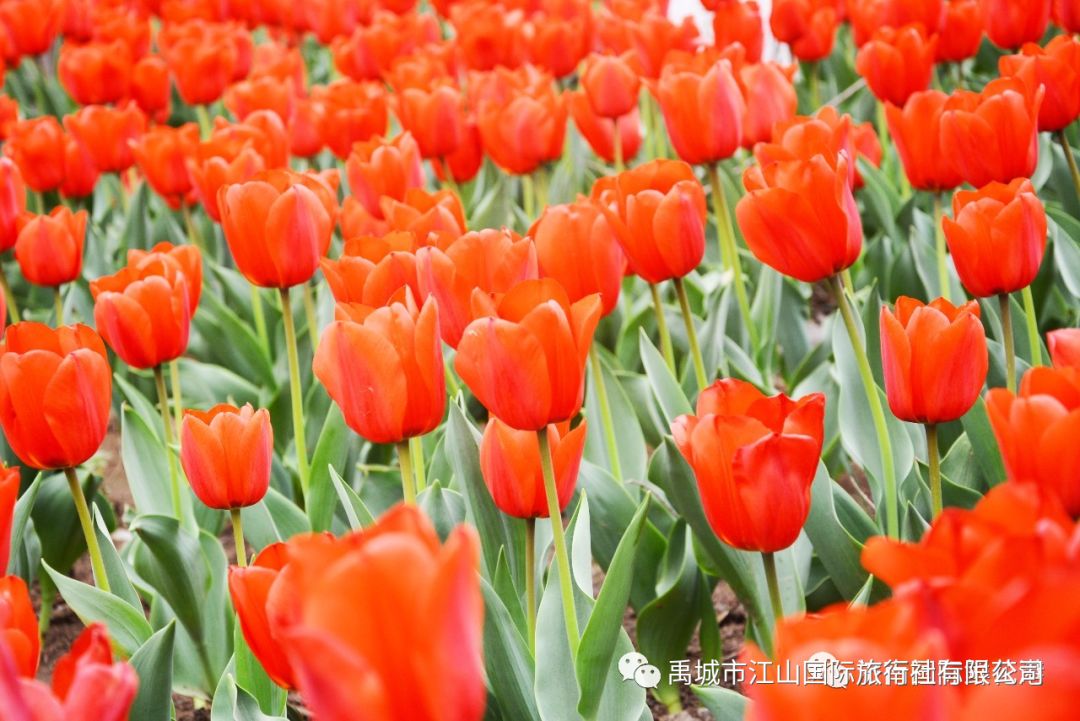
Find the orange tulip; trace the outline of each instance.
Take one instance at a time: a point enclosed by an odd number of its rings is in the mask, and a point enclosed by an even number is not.
[[[356,721],[358,708],[374,718],[419,721],[480,721],[486,701],[482,653],[483,605],[478,576],[479,544],[474,531],[464,525],[452,531],[444,545],[423,513],[413,506],[399,505],[383,516],[374,526],[335,541],[324,537],[300,537],[288,545],[289,561],[269,590],[270,628],[290,662],[306,707],[322,721]],[[428,673],[430,663],[444,670],[438,674]],[[289,613],[273,613],[284,604]]]
[[[358,83],[344,78],[312,89],[312,97],[322,103],[323,113],[320,119],[320,133],[324,143],[340,160],[347,158],[354,144],[385,134],[388,122],[386,97],[382,88],[372,83]]]
[[[170,77],[167,63],[159,56],[148,56],[139,60],[132,69],[131,90],[132,99],[145,114],[157,122],[162,122],[167,119],[170,107]]]
[[[713,19],[714,43],[717,48],[724,49],[738,42],[745,49],[747,61],[757,63],[761,59],[764,42],[764,28],[757,1],[750,0],[746,2],[722,2],[715,8]]]
[[[779,0],[774,3],[770,19],[770,26],[775,37],[780,41],[789,44],[794,55],[799,59],[805,61],[815,61],[824,59],[830,55],[834,44],[837,26],[840,20],[835,3],[831,0]]]
[[[435,174],[440,181],[444,181],[448,175],[458,184],[470,181],[476,177],[483,163],[484,153],[479,130],[474,119],[469,118],[466,122],[460,142],[456,150],[443,158],[443,162],[434,165]]]
[[[964,183],[942,141],[940,130],[941,119],[949,97],[936,89],[912,94],[901,109],[890,103],[885,106],[889,132],[903,165],[907,179],[914,188],[934,192],[954,189]]]
[[[887,27],[877,31],[871,41],[862,46],[856,59],[856,70],[866,81],[868,86],[878,100],[902,106],[912,94],[927,89],[932,78],[935,61],[936,38],[927,38],[921,25],[908,25],[898,29]]]
[[[341,409],[349,426],[359,435],[374,443],[397,443],[433,431],[442,421],[445,408],[445,377],[439,333],[439,314],[435,301],[429,299],[419,312],[399,303],[383,308],[368,308],[360,320],[334,322],[324,331],[314,358],[313,367],[315,374]]]
[[[497,297],[506,293],[519,282],[538,277],[536,249],[532,241],[506,229],[502,230],[487,229],[482,231],[466,233],[443,250],[431,247],[420,248],[417,252],[418,284],[423,298],[434,297],[438,303],[442,338],[448,345],[457,348],[467,325],[474,319],[473,296],[478,293]]]
[[[706,218],[707,212],[703,188],[689,165],[681,161],[655,160],[619,174],[599,180],[593,188],[592,198],[603,210],[627,258],[632,271],[650,283],[683,277],[697,267],[704,255]]]
[[[638,107],[640,79],[635,56],[628,52],[618,56],[593,54],[586,58],[581,66],[579,76],[582,91],[594,113],[603,118],[616,118],[626,115]]]
[[[480,446],[480,465],[484,481],[497,508],[508,515],[519,518],[548,518],[549,514],[542,471],[539,443],[536,432],[515,430],[493,416],[486,426]],[[565,510],[575,489],[586,436],[587,425],[584,420],[576,429],[560,429],[555,425],[549,425],[546,430],[550,446],[558,500],[560,510]]]
[[[1005,56],[999,59],[999,70],[1004,77],[1015,77],[1023,82],[1029,95],[1034,95],[1040,87],[1045,88],[1042,105],[1039,110],[1039,131],[1058,131],[1067,127],[1080,117],[1080,41],[1065,35],[1054,38],[1044,49],[1034,44],[1025,44],[1018,55]]]
[[[783,274],[811,284],[829,277],[849,267],[857,260],[862,248],[862,225],[849,182],[848,159],[842,155],[833,169],[823,154],[819,154],[807,160],[774,161],[748,168],[742,180],[748,192],[736,206],[736,217],[748,247],[759,260]]]
[[[146,131],[147,119],[138,106],[129,101],[122,107],[114,108],[103,106],[85,106],[75,113],[64,118],[65,126],[74,137],[87,148],[98,170],[102,172],[123,172],[136,162],[130,145]]]
[[[697,402],[696,415],[682,415],[671,424],[676,445],[695,473],[706,516],[715,534],[727,544],[747,551],[777,552],[793,544],[806,521],[810,506],[810,488],[820,460],[824,431],[825,396],[819,392],[794,400],[782,394],[768,398],[749,383],[725,378],[702,391]]]
[[[406,248],[402,250],[392,250],[379,257],[367,257],[355,246],[369,239],[355,239],[346,243],[346,253],[334,261],[324,258],[320,265],[335,300],[339,303],[377,307],[406,301],[405,289],[409,289],[414,297],[420,297],[417,275],[417,261],[413,251],[414,239],[410,233],[396,232],[389,235],[395,241],[402,241]]]
[[[13,248],[18,236],[18,219],[26,210],[26,191],[22,176],[18,166],[10,158],[4,157],[0,159],[0,254]]]
[[[221,98],[226,88],[234,79],[240,61],[237,45],[232,41],[231,34],[221,26],[199,20],[192,20],[187,22],[165,24],[158,34],[158,43],[182,99],[189,105],[211,104]]]
[[[0,94],[0,140],[6,140],[10,132],[11,126],[19,120],[19,105],[17,100],[5,94]]]
[[[20,56],[36,56],[47,52],[52,46],[62,26],[64,17],[64,0],[7,0],[0,4],[0,30],[4,30],[10,45],[10,54],[4,59],[18,61]]]
[[[246,643],[274,683],[286,689],[292,689],[296,687],[289,661],[280,644],[273,639],[269,624],[267,604],[270,591],[281,570],[288,561],[288,552],[285,544],[280,542],[266,546],[247,567],[230,566],[228,576],[230,594]]]
[[[291,77],[283,81],[271,75],[257,78],[251,78],[232,85],[226,89],[224,96],[224,105],[241,121],[256,110],[268,110],[275,113],[284,122],[288,122],[292,115],[293,107],[296,100],[296,94]]]
[[[264,409],[254,410],[249,403],[240,408],[227,404],[220,404],[205,412],[186,410],[180,432],[181,464],[196,496],[208,507],[225,510],[240,508],[258,504],[268,491],[273,451],[273,433],[268,412]]]
[[[643,77],[653,79],[658,76],[669,52],[676,50],[687,52],[692,51],[699,45],[698,31],[691,17],[684,18],[681,24],[676,24],[669,19],[664,11],[656,7],[650,7],[642,11],[635,8],[631,16],[621,17],[614,12],[603,8],[595,14],[598,43],[601,50],[619,54],[629,51],[634,52]]]
[[[888,28],[896,29],[911,24],[920,24],[928,35],[937,34],[945,18],[946,6],[952,3],[948,0],[849,0],[846,4],[848,19],[852,28],[856,45],[860,47],[867,43],[878,30]]]
[[[428,159],[444,158],[455,153],[465,140],[467,121],[462,94],[457,88],[447,84],[441,84],[429,89],[411,87],[400,90],[397,95],[397,115],[403,128],[415,138],[422,157]]]
[[[324,148],[324,141],[321,133],[324,111],[323,105],[319,101],[308,98],[300,98],[295,101],[288,123],[288,130],[290,142],[290,150],[293,156],[308,158],[318,154]]]
[[[434,15],[412,13],[401,15],[380,10],[375,15],[370,25],[361,25],[349,33],[339,35],[330,44],[335,66],[346,76],[356,81],[379,80],[388,72],[397,58],[417,52],[421,47],[440,41],[440,28]]]
[[[268,167],[267,162],[249,140],[243,139],[236,143],[225,134],[215,132],[213,136],[199,145],[188,165],[190,175],[194,188],[208,215],[214,220],[220,222],[221,218],[221,211],[218,205],[219,190],[227,186],[246,182]]]
[[[354,145],[346,163],[346,171],[351,192],[374,217],[382,219],[381,200],[385,196],[401,202],[410,188],[423,188],[424,178],[420,152],[416,142],[411,134],[405,132],[390,140],[380,137]]]
[[[455,32],[455,37],[466,66],[476,70],[490,70],[499,66],[514,68],[520,66],[525,61],[525,48],[522,35],[523,15],[519,9],[509,11],[501,6],[485,2],[473,2],[456,3],[450,10],[450,20]]]
[[[563,12],[534,12],[522,28],[522,40],[525,47],[527,61],[551,73],[554,78],[561,79],[573,73],[582,59],[588,54],[592,38],[591,31],[591,9],[589,3],[578,0],[570,0],[559,3],[563,6]]]
[[[736,77],[745,100],[745,113],[743,117],[743,148],[753,148],[757,143],[771,140],[777,123],[794,119],[797,109],[797,98],[792,78],[797,66],[792,65],[786,68],[775,63],[764,63],[743,65],[737,70]]]
[[[549,78],[546,83],[538,83],[530,87],[509,88],[509,97],[504,99],[481,98],[477,106],[477,122],[483,147],[495,164],[510,174],[521,175],[531,173],[544,163],[558,159],[562,156],[567,116],[566,99],[552,88]]]
[[[148,251],[137,249],[129,249],[127,258],[128,264],[139,272],[154,272],[168,277],[180,272],[184,277],[190,315],[194,316],[201,296],[203,274],[201,253],[197,246],[187,245],[175,246],[171,243],[164,241],[158,243]]]
[[[899,419],[913,423],[934,424],[957,420],[971,409],[983,390],[988,366],[987,344],[977,302],[971,301],[957,308],[941,297],[927,305],[909,297],[899,297],[894,312],[884,305],[880,312],[881,351],[887,397],[893,413]]]
[[[188,123],[178,128],[159,125],[152,128],[132,144],[132,149],[137,165],[151,187],[175,210],[188,201],[193,187],[187,167],[187,159],[194,154],[199,143],[199,127],[193,123]]]
[[[974,56],[978,51],[984,35],[984,20],[979,0],[951,0],[944,5],[945,13],[938,39],[936,51],[937,61],[960,62]]]
[[[405,231],[417,238],[416,246],[432,245],[432,234],[440,240],[455,239],[465,232],[464,210],[459,197],[451,190],[446,189],[433,193],[429,193],[419,188],[410,188],[405,193],[404,200],[400,201],[384,196],[379,203],[382,219],[376,218],[354,196],[347,197],[343,203],[341,223],[343,237],[349,239],[368,236],[379,236],[398,231]]]
[[[55,287],[76,280],[81,272],[88,214],[84,209],[74,214],[65,206],[58,206],[48,215],[22,216],[17,223],[19,231],[15,246],[15,255],[23,274],[29,282],[39,285]]]
[[[117,273],[91,282],[90,289],[94,302],[95,324],[103,338],[124,362],[135,368],[150,369],[179,358],[187,348],[191,318],[186,276],[175,265],[162,263],[155,267],[147,262],[140,265],[129,265]]]
[[[133,60],[129,46],[122,39],[108,43],[89,43],[81,46],[66,41],[61,48],[58,65],[58,76],[62,85],[77,103],[84,105],[115,103],[127,97],[130,89]]]
[[[1080,328],[1068,328],[1053,331],[1047,334],[1047,343],[1054,368],[1080,367]]]
[[[953,199],[954,219],[943,218],[944,232],[962,284],[969,293],[978,297],[986,297],[1020,290],[1031,284],[1038,273],[1044,254],[1047,236],[1047,220],[1045,211],[1030,182],[1021,178],[1009,184],[992,183],[977,191],[958,191]]]
[[[0,571],[6,571],[9,565],[12,537],[14,509],[19,495],[21,478],[19,467],[8,467],[0,462]]]
[[[881,166],[882,150],[872,125],[868,123],[856,125],[850,115],[838,113],[833,107],[826,105],[810,117],[798,116],[786,121],[777,122],[774,127],[772,142],[759,144],[754,147],[754,154],[759,164],[764,165],[774,161],[801,160],[808,161],[819,155],[835,170],[842,159],[846,161],[848,181],[857,191],[864,183],[853,159],[862,156],[870,165]]]
[[[662,110],[670,139],[679,157],[691,164],[709,164],[730,157],[742,144],[743,122],[745,103],[730,62],[723,58],[699,74],[694,68],[670,63],[665,65],[657,82],[650,88]]]
[[[1040,41],[1049,25],[1052,0],[980,0],[985,19],[987,36],[996,45],[1003,48],[1018,48],[1027,43]]]
[[[1008,478],[1015,482],[1035,484],[1057,497],[1073,518],[1080,516],[1080,448],[1075,440],[1080,432],[1080,373],[1074,368],[1033,368],[1024,376],[1018,396],[1002,388],[991,389],[986,396],[987,411],[999,445]]]
[[[534,239],[541,276],[555,278],[563,287],[572,303],[599,292],[602,304],[602,315],[609,315],[617,306],[621,285],[627,262],[605,215],[595,204],[581,197],[572,204],[548,206],[529,230],[529,235]]]
[[[64,132],[59,122],[52,115],[14,122],[9,129],[8,138],[4,145],[4,153],[13,160],[18,167],[27,186],[38,192],[47,192],[57,189],[64,180],[65,165],[64,146]]]
[[[54,330],[40,323],[22,322],[9,327],[0,348],[0,422],[11,449],[25,465],[42,470],[78,466],[97,452],[106,434],[111,404],[112,377],[103,341],[91,328],[82,325],[66,326]]]
[[[319,260],[326,255],[336,221],[337,207],[336,194],[320,176],[284,170],[271,170],[256,174],[250,181],[221,187],[217,195],[225,238],[239,270],[252,284],[264,287],[288,288],[308,281],[318,269]]]
[[[69,134],[62,139],[64,154],[64,177],[59,189],[62,196],[66,198],[86,198],[93,194],[100,174],[89,149]]]
[[[583,398],[585,373],[584,368],[601,310],[599,295],[590,295],[571,305],[564,289],[553,278],[520,282],[495,304],[491,316],[478,318],[466,327],[455,358],[455,370],[480,402],[495,416],[515,429],[536,431],[550,424],[569,420],[579,412]]]
[[[39,663],[40,644],[37,624],[28,588],[23,580],[17,576],[0,576],[0,640],[13,656],[18,674],[25,678],[34,679]]]
[[[357,25],[371,21],[371,6],[349,0],[309,0],[309,2],[298,8],[305,21],[306,27],[313,31],[322,44],[328,45],[334,38],[350,34]]]
[[[629,113],[614,119],[605,118],[595,114],[583,93],[579,91],[569,91],[565,96],[570,114],[578,130],[598,157],[609,163],[615,163],[615,134],[619,133],[619,159],[627,161],[637,156],[642,140],[640,116],[635,108]]]

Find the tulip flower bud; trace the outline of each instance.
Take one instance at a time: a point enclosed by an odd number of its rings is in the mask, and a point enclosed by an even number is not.
[[[15,255],[24,276],[33,284],[54,287],[76,280],[81,272],[88,214],[84,209],[73,214],[66,206],[57,206],[49,215],[23,216],[17,223],[19,231],[15,246]]]
[[[480,446],[480,462],[482,474],[496,507],[508,515],[519,518],[548,518],[549,512],[546,497],[537,432],[516,430],[496,418],[492,418],[485,429]],[[565,510],[575,489],[586,436],[587,424],[583,421],[578,427],[569,431],[550,424],[547,429],[560,510]]]
[[[1080,41],[1066,35],[1055,38],[1043,48],[1033,43],[1025,44],[1019,54],[999,58],[999,69],[1002,77],[1014,77],[1022,81],[1029,94],[1034,95],[1041,87],[1045,88],[1042,104],[1039,109],[1039,131],[1059,131],[1069,126],[1080,117]]]
[[[268,412],[264,409],[254,410],[249,403],[242,408],[221,403],[206,412],[190,410],[185,412],[180,432],[181,464],[195,494],[207,507],[228,510],[255,505],[263,499],[269,486],[273,447],[273,433]]]
[[[912,94],[926,89],[930,84],[934,69],[937,38],[927,38],[921,25],[909,25],[899,29],[888,27],[880,29],[871,41],[861,47],[856,58],[856,68],[878,100],[902,106]]]
[[[17,576],[10,576],[0,576],[0,649],[6,646],[12,654],[18,676],[32,680],[36,675],[39,662],[40,644],[36,618],[26,582]]]
[[[1047,344],[1055,368],[1080,367],[1080,327],[1054,330],[1047,334]]]

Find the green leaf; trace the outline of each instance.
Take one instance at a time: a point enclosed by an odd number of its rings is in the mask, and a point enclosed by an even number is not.
[[[307,506],[307,511],[312,530],[316,532],[326,531],[330,529],[336,507],[334,486],[330,476],[330,467],[345,468],[348,461],[351,433],[337,404],[332,404],[324,422],[311,462],[311,472]]]
[[[647,466],[647,452],[645,438],[630,401],[617,377],[610,371],[608,355],[594,346],[593,352],[600,354],[604,384],[609,404],[616,448],[623,477],[635,479],[644,478]],[[609,464],[609,451],[607,447],[607,437],[603,424],[598,387],[590,375],[586,400],[586,413],[590,426],[586,439],[585,456],[595,464],[607,468]]]
[[[125,405],[121,412],[121,452],[124,469],[137,511],[141,514],[171,515],[173,511],[169,481],[169,471],[164,446],[154,431],[131,407]]]
[[[979,397],[972,408],[961,418],[961,422],[983,475],[989,485],[996,485],[1005,479],[1006,475],[1000,449],[990,423],[984,399]]]
[[[239,688],[248,691],[257,702],[262,711],[269,713],[280,713],[285,710],[287,695],[285,691],[271,680],[249,647],[244,637],[239,622],[234,626],[234,639],[233,646],[235,650],[233,661],[235,669],[235,679]]]
[[[668,426],[680,415],[692,413],[691,404],[660,354],[642,328],[639,337],[639,350],[645,370],[654,394],[662,410]]]
[[[149,638],[132,656],[130,661],[139,678],[138,692],[130,710],[129,718],[144,721],[169,721],[171,714],[173,671],[173,653],[176,629],[175,622],[171,622]]]
[[[42,484],[43,474],[39,471],[31,484],[16,502],[12,518],[9,570],[13,568],[16,558],[19,554],[19,549],[23,541],[35,502]]]
[[[449,489],[444,489],[439,481],[435,481],[421,492],[417,498],[417,503],[423,511],[431,520],[440,538],[445,540],[453,529],[465,521],[465,509],[464,500],[459,492]]]
[[[526,641],[521,634],[499,596],[485,578],[481,578],[481,589],[484,597],[485,619],[483,639],[485,662],[490,686],[503,714],[503,718],[525,721],[539,721],[540,717],[533,691],[533,666]]]
[[[102,553],[106,573],[109,583],[111,593],[126,602],[141,613],[143,609],[142,604],[130,581],[127,566],[117,552],[100,511],[95,505],[93,512],[93,516],[97,540]]]
[[[261,711],[258,702],[254,699],[243,689],[238,687],[232,673],[225,673],[218,684],[214,696],[214,701],[211,711],[211,721],[288,721],[284,716],[268,716]]]
[[[717,721],[740,721],[744,719],[750,705],[749,699],[732,690],[720,687],[691,686],[691,690],[701,701],[705,707]]]
[[[199,541],[181,528],[175,518],[156,515],[142,515],[131,526],[132,531],[143,543],[136,551],[134,564],[138,574],[164,598],[196,643],[204,642],[204,624],[201,607],[205,600],[204,595],[210,584]]]
[[[358,530],[374,523],[374,518],[372,514],[350,485],[346,483],[332,466],[329,469],[329,475],[343,507],[351,529]]]
[[[55,570],[43,561],[43,566],[67,603],[84,624],[99,622],[105,624],[108,629],[110,637],[128,657],[133,654],[152,636],[152,629],[144,615],[116,596],[65,576]]]
[[[805,532],[810,539],[817,554],[832,580],[846,599],[854,598],[866,582],[867,574],[860,562],[861,543],[850,534],[838,518],[834,501],[834,494],[847,494],[830,477],[824,463],[819,463],[811,490],[812,497],[810,511],[805,527]]]
[[[614,660],[614,651],[622,625],[622,621],[630,596],[634,564],[634,558],[649,505],[649,499],[647,495],[625,532],[609,568],[591,615],[583,633],[576,661],[576,670],[581,690],[578,710],[586,719],[595,719],[604,689],[606,679]]]

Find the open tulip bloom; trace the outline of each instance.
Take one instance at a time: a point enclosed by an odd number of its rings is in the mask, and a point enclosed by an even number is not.
[[[690,717],[746,721],[1077,721],[1080,651],[1080,8],[1078,0],[74,0],[0,0],[0,601],[0,721],[286,721],[636,721]]]

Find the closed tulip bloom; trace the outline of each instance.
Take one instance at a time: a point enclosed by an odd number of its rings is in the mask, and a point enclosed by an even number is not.
[[[0,140],[6,140],[10,131],[11,126],[19,120],[19,105],[17,100],[5,94],[0,94]]]
[[[1071,33],[1076,33],[1080,32],[1080,0],[1054,0],[1054,18],[1056,23],[1065,30]]]
[[[478,70],[490,70],[499,66],[514,68],[520,66],[525,60],[525,48],[522,29],[524,17],[520,10],[507,11],[504,7],[481,2],[461,2],[451,7],[450,20],[455,32],[455,37],[465,64],[468,68]]]
[[[319,260],[327,254],[336,220],[336,196],[319,176],[282,170],[272,170],[257,174],[251,181],[223,187],[219,190],[218,201],[225,238],[239,270],[252,284],[263,287],[288,288],[308,281],[318,269]]]
[[[984,35],[984,20],[979,0],[951,0],[945,4],[945,11],[941,31],[938,35],[936,53],[937,61],[960,62],[974,56],[978,51]]]
[[[764,42],[764,27],[757,2],[751,1],[720,2],[714,11],[713,24],[715,46],[722,49],[738,43],[746,50],[746,60],[751,63],[758,63],[761,59]]]
[[[296,688],[289,660],[280,644],[273,639],[269,625],[267,602],[271,587],[288,560],[288,551],[284,543],[278,542],[268,546],[255,556],[248,567],[229,566],[228,581],[231,599],[246,642],[254,655],[273,682],[286,689]]]
[[[719,380],[700,394],[695,415],[680,415],[671,426],[676,445],[695,473],[706,516],[715,534],[727,544],[747,551],[776,552],[792,545],[801,531],[810,510],[810,488],[820,460],[824,431],[825,395],[816,393],[794,400],[782,394],[768,398],[748,383],[734,379]]]
[[[568,110],[564,97],[550,86],[512,89],[510,97],[505,101],[483,98],[477,107],[477,122],[483,147],[494,163],[506,172],[517,175],[529,174],[545,163],[562,157]]]
[[[360,256],[346,255],[335,261],[327,259],[321,260],[321,268],[333,295],[337,303],[354,304],[370,307],[389,305],[393,302],[406,302],[406,288],[419,298],[416,256],[410,252],[392,252],[376,262]]]
[[[137,165],[151,187],[175,210],[187,201],[193,187],[187,167],[187,159],[194,154],[200,141],[198,124],[188,123],[178,128],[161,125],[155,126],[133,143],[132,148]]]
[[[1062,35],[1055,38],[1044,48],[1032,43],[1024,45],[1019,54],[999,58],[999,69],[1002,76],[1019,78],[1031,94],[1036,93],[1041,85],[1046,90],[1039,111],[1039,131],[1059,131],[1071,125],[1080,115],[1080,41],[1066,35]]]
[[[141,59],[133,65],[131,84],[131,97],[142,111],[156,122],[164,122],[168,117],[171,101],[171,89],[168,65],[160,56],[152,55]]]
[[[4,144],[4,153],[13,160],[18,167],[27,186],[36,192],[47,192],[57,189],[64,180],[65,165],[64,146],[64,131],[57,119],[51,115],[14,122],[9,129],[7,140]]]
[[[240,121],[256,110],[268,110],[275,113],[286,123],[290,118],[296,97],[291,78],[283,82],[273,76],[266,76],[259,78],[251,78],[232,85],[224,92],[224,104]]]
[[[18,227],[17,220],[26,210],[26,188],[19,168],[10,158],[4,157],[0,159],[0,253],[5,252],[13,248],[18,236]]]
[[[640,84],[640,79],[635,56],[628,52],[621,55],[605,55],[593,54],[586,58],[580,69],[580,85],[590,106],[595,114],[604,118],[618,118],[637,108]]]
[[[941,119],[941,141],[950,150],[949,154],[963,179],[978,188],[994,181],[1006,183],[1021,177],[1030,177],[1034,172],[1038,158],[1038,119],[1044,90],[1029,94],[1023,83],[1015,78],[1003,78],[990,82],[980,94],[959,91],[950,98]]]
[[[7,467],[0,461],[0,571],[6,571],[9,565],[12,536],[12,526],[15,506],[19,495],[21,478],[19,467]]]
[[[370,25],[359,26],[351,33],[334,38],[330,45],[335,66],[346,76],[356,81],[380,80],[391,67],[396,58],[416,52],[420,47],[440,40],[440,29],[433,15],[412,13],[401,16],[389,12],[379,11]]]
[[[93,194],[100,174],[90,150],[74,137],[67,135],[62,138],[64,157],[64,177],[59,189],[60,194],[66,198],[86,198]]]
[[[189,161],[188,168],[194,189],[208,216],[217,222],[221,222],[221,211],[218,205],[219,190],[227,186],[246,182],[267,168],[266,162],[256,149],[246,144],[240,149],[217,146],[211,141],[202,143],[196,151],[195,157]]]
[[[1049,24],[1052,0],[980,0],[985,19],[987,36],[996,45],[1002,48],[1018,48],[1028,42],[1040,42]]]
[[[578,130],[598,157],[609,163],[615,163],[615,133],[619,132],[620,148],[620,157],[625,161],[634,158],[640,149],[642,138],[640,118],[636,107],[629,113],[615,119],[604,118],[595,114],[583,93],[579,91],[569,91],[564,95],[571,116]]]
[[[67,41],[61,48],[58,65],[58,76],[63,86],[76,102],[83,105],[114,103],[126,98],[129,93],[133,60],[129,46],[120,39],[109,43],[91,43],[80,46]]]
[[[297,157],[309,158],[321,152],[324,146],[324,141],[321,134],[321,125],[324,112],[322,104],[310,98],[299,98],[294,103],[291,116],[288,120],[288,129],[291,154]]]
[[[585,372],[584,368],[601,311],[599,295],[588,296],[571,305],[564,289],[553,278],[522,282],[509,291],[496,305],[497,315],[478,318],[465,329],[454,361],[457,373],[481,403],[494,415],[514,429],[536,431],[550,424],[569,420],[579,412],[583,398]]]
[[[524,238],[509,230],[486,229],[463,235],[444,250],[428,247],[417,250],[418,282],[422,297],[434,296],[438,303],[442,338],[448,345],[457,348],[466,327],[474,318],[472,299],[477,292],[494,296],[504,294],[521,281],[538,278],[536,247],[530,239]]]
[[[864,183],[853,159],[860,156],[873,166],[881,166],[882,150],[871,123],[856,124],[850,115],[837,112],[832,106],[826,105],[810,116],[798,116],[786,121],[779,121],[774,125],[772,142],[757,144],[753,149],[756,160],[763,166],[776,161],[801,160],[808,161],[819,155],[834,169],[838,168],[841,160],[845,160],[849,182],[857,191]]]
[[[1018,179],[1007,185],[993,182],[977,191],[958,191],[953,200],[954,218],[943,218],[944,231],[957,272],[965,289],[974,296],[985,297],[1021,290],[1032,283],[1041,265],[1047,238],[1047,220],[1044,208],[1028,179]]]
[[[592,38],[589,3],[563,2],[569,8],[562,14],[543,12],[534,13],[522,28],[522,40],[526,50],[527,61],[550,72],[556,79],[562,79],[574,72],[581,60],[588,54]]]
[[[173,266],[162,264],[156,268],[149,264],[127,266],[116,274],[91,281],[90,288],[94,303],[95,324],[103,338],[124,362],[134,368],[151,369],[181,357],[187,348],[191,320],[186,277]]]
[[[85,106],[74,114],[65,117],[64,122],[70,133],[88,149],[98,170],[102,172],[123,172],[136,162],[130,144],[146,131],[147,118],[134,103],[128,102],[123,107]]]
[[[805,61],[815,61],[823,59],[831,54],[835,39],[836,31],[840,19],[836,7],[836,3],[829,0],[776,0],[770,16],[770,26],[774,35],[778,40],[789,44],[794,55],[799,59]]]
[[[40,323],[22,322],[9,327],[0,346],[0,422],[11,449],[25,465],[41,470],[47,470],[78,466],[97,452],[106,434],[111,404],[112,377],[103,341],[93,330],[83,324],[52,329]]]
[[[871,41],[861,47],[856,58],[856,68],[878,100],[902,106],[912,94],[926,89],[930,84],[934,69],[936,38],[927,38],[921,25],[908,25],[899,29],[888,27],[880,29]]]
[[[1047,344],[1054,367],[1059,368],[1076,367],[1080,368],[1080,328],[1057,329],[1047,334]]]
[[[483,478],[497,508],[508,515],[519,518],[548,518],[549,514],[542,471],[539,441],[535,432],[515,430],[495,417],[487,423],[480,445],[480,465]],[[546,429],[551,450],[557,495],[560,510],[565,510],[574,492],[585,443],[587,424],[583,421],[577,428],[570,430],[551,425]]]
[[[429,299],[419,312],[400,303],[378,309],[369,308],[362,322],[336,320],[323,333],[313,361],[314,373],[341,409],[347,423],[358,435],[374,443],[397,443],[433,431],[442,421],[445,408],[445,376],[439,332],[439,316],[436,302]]]
[[[847,158],[841,157],[836,168],[831,167],[823,155],[817,155],[808,160],[776,161],[750,167],[742,180],[748,192],[737,204],[736,217],[748,247],[760,261],[783,274],[801,281],[813,283],[830,277],[849,267],[857,260],[862,248],[862,225],[848,179]]]
[[[6,30],[16,64],[19,56],[36,56],[47,52],[52,46],[62,26],[64,17],[64,0],[7,0],[0,4],[0,29]]]
[[[696,268],[704,256],[706,216],[707,212],[703,188],[690,167],[685,162],[659,159],[597,182],[592,191],[592,198],[604,211],[634,273],[651,283],[683,277]]]
[[[460,199],[452,190],[446,189],[431,194],[420,188],[410,188],[405,193],[405,198],[401,201],[384,196],[379,203],[381,218],[372,215],[359,200],[352,196],[346,197],[342,206],[341,219],[342,236],[349,240],[360,237],[380,236],[399,231],[409,232],[417,241],[414,250],[425,245],[442,245],[461,236],[465,231],[464,211]],[[432,233],[440,242],[432,243]]]
[[[186,410],[180,432],[181,464],[195,494],[207,507],[224,510],[242,508],[259,503],[268,491],[273,451],[273,434],[269,414],[265,409],[254,410],[249,403],[240,408],[227,404],[220,404],[205,412]]]
[[[424,187],[424,177],[419,148],[411,134],[405,132],[390,140],[380,137],[355,145],[345,164],[351,193],[361,201],[366,209],[377,218],[382,218],[380,203],[384,196],[403,201],[408,189]]]
[[[977,304],[974,300],[956,308],[942,297],[928,304],[906,297],[899,297],[894,312],[883,306],[880,315],[882,360],[887,397],[893,413],[899,419],[913,423],[934,424],[957,420],[971,409],[982,391],[988,367],[987,344]]]
[[[611,313],[617,305],[627,262],[605,215],[595,204],[583,197],[573,203],[548,206],[529,230],[529,235],[534,239],[541,276],[555,278],[563,287],[570,301],[575,302],[595,293],[600,293],[603,316]]]
[[[690,69],[669,64],[664,67],[653,91],[664,115],[666,126],[673,145],[680,158],[691,164],[713,163],[731,156],[741,145],[745,104],[730,62],[720,59],[703,74],[697,74]]]
[[[359,83],[346,79],[340,79],[325,86],[319,86],[312,89],[312,97],[321,103],[320,132],[324,143],[338,158],[343,160],[348,157],[354,144],[385,134],[388,121],[387,102],[385,92],[380,86],[373,83]]]
[[[441,84],[430,89],[406,88],[397,93],[397,115],[403,128],[414,137],[422,157],[426,159],[443,158],[455,152],[463,142],[467,123],[463,98],[460,90],[448,84]]]
[[[34,678],[38,669],[40,646],[37,624],[28,588],[23,580],[17,576],[0,576],[0,643],[6,646],[13,657],[17,673],[24,678]]]
[[[788,121],[795,117],[797,110],[797,97],[792,79],[797,66],[793,65],[786,68],[775,63],[750,64],[740,67],[736,76],[745,101],[742,145],[746,148],[753,148],[757,143],[771,140],[774,128],[778,122]]]
[[[1080,446],[1076,442],[1080,429],[1080,377],[1073,368],[1059,369],[1036,368],[1026,374],[1018,396],[1002,388],[991,389],[986,396],[987,412],[1001,451],[1007,476],[1011,481],[1036,484],[1059,498],[1068,513],[1075,518],[1080,516]]]
[[[74,214],[65,206],[58,206],[49,215],[23,216],[18,222],[19,232],[15,247],[15,255],[23,274],[28,281],[37,285],[54,287],[76,280],[81,272],[88,213],[84,209]]]
[[[474,119],[470,117],[466,122],[460,142],[456,150],[444,158],[442,163],[435,164],[434,169],[437,180],[444,181],[448,175],[457,183],[465,183],[474,179],[482,166],[484,158],[484,150],[481,140],[479,129]]]
[[[889,132],[902,163],[908,182],[916,189],[934,192],[951,190],[962,184],[963,180],[943,145],[940,130],[941,118],[950,97],[936,89],[913,93],[904,104],[902,109],[890,103],[885,106]]]
[[[140,272],[154,272],[168,277],[180,272],[184,276],[189,312],[194,317],[201,295],[203,274],[201,253],[197,246],[191,245],[182,245],[174,246],[171,242],[163,241],[153,246],[149,251],[138,249],[129,249],[127,259],[129,266]]]
[[[187,105],[210,104],[220,99],[226,88],[233,80],[240,60],[237,47],[218,26],[198,19],[189,22],[168,24],[164,25],[159,34],[158,42],[181,97]]]

